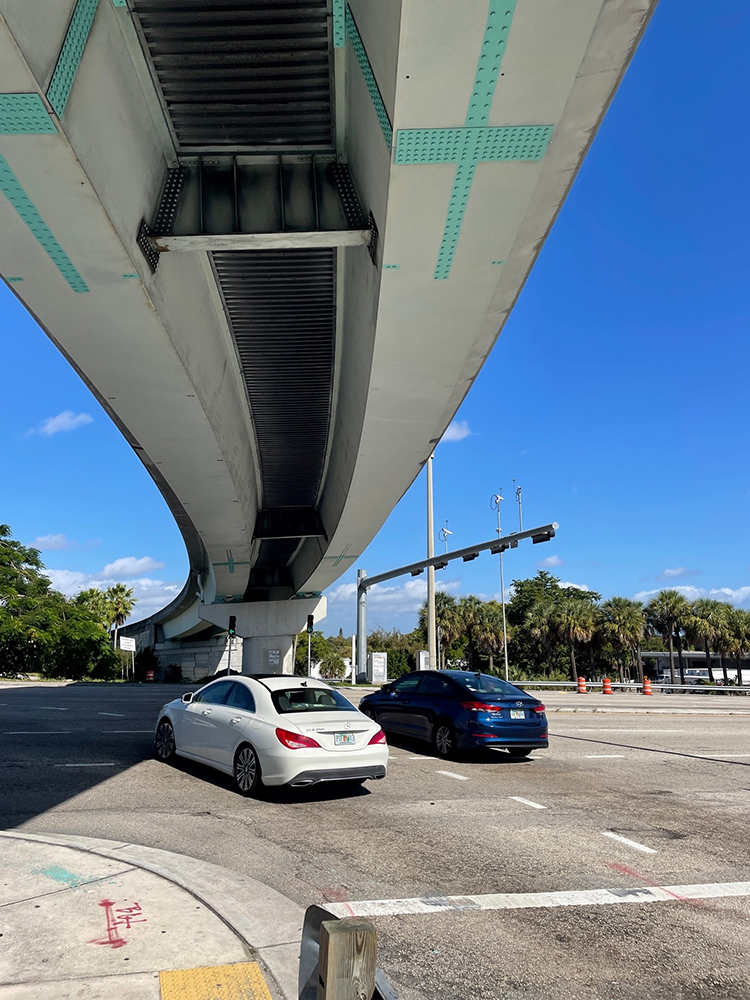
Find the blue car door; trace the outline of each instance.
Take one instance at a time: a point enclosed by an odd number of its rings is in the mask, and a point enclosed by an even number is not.
[[[414,735],[415,722],[412,717],[412,708],[417,692],[420,676],[417,672],[404,676],[393,683],[384,697],[385,702],[382,706],[378,706],[378,719],[383,728],[395,732],[408,736]]]

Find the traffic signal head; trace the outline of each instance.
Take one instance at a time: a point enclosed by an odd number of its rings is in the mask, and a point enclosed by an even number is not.
[[[234,636],[236,631],[236,616],[230,614],[229,619],[228,628],[228,632],[229,636]]]
[[[312,633],[314,629],[314,617],[311,613],[307,617],[307,623],[306,630],[308,634]]]

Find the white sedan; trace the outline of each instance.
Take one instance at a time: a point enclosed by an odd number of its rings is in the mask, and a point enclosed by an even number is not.
[[[325,781],[345,781],[356,783],[385,777],[389,757],[385,735],[379,725],[359,712],[344,696],[321,681],[287,675],[242,675],[216,680],[165,705],[159,713],[155,735],[155,753],[160,760],[167,761],[177,755],[212,766],[234,777],[239,792],[249,796],[261,785],[302,787]]]

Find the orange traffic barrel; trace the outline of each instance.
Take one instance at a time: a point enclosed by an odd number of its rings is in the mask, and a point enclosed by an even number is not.
[[[146,681],[149,682],[153,682],[154,680],[154,671],[152,670],[148,670],[146,676]]]
[[[583,676],[579,676],[578,681],[577,694],[587,694],[586,680]]]
[[[652,695],[652,691],[651,682],[648,677],[644,677],[642,695]]]
[[[607,677],[603,677],[603,694],[607,695],[611,695],[612,693],[611,679]]]

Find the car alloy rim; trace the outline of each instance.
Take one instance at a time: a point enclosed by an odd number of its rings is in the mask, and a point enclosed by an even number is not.
[[[451,748],[452,743],[450,730],[444,726],[438,729],[436,740],[438,751],[442,754],[447,753]]]
[[[256,774],[256,765],[254,753],[248,748],[246,748],[241,751],[237,761],[236,772],[237,781],[241,790],[246,791],[250,789],[254,783]]]
[[[174,750],[174,737],[172,727],[167,723],[162,723],[158,728],[156,740],[156,749],[159,756],[164,759],[168,758]]]

